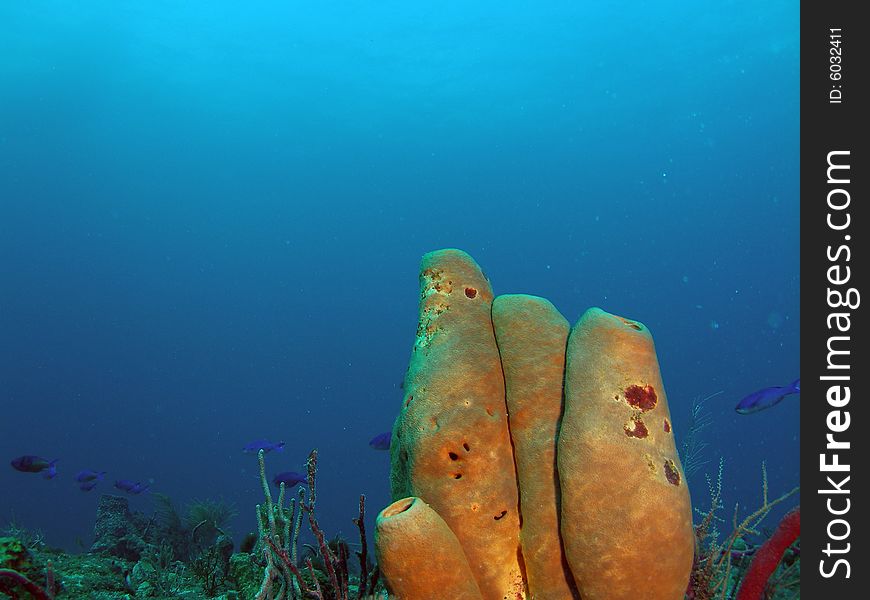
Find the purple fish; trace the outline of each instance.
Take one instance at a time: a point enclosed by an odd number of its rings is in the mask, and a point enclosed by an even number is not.
[[[285,445],[285,441],[274,442],[270,442],[266,440],[256,440],[251,442],[243,447],[243,452],[248,453],[257,453],[261,448],[266,453],[273,451],[282,451]]]
[[[85,481],[79,486],[81,491],[89,491],[93,490],[96,486],[99,480],[93,479],[94,480]]]
[[[787,386],[777,386],[765,388],[749,395],[742,399],[734,409],[740,414],[749,414],[769,408],[779,403],[785,396],[793,394],[800,393],[800,378]]]
[[[53,479],[57,474],[56,464],[59,459],[55,459],[50,461],[40,457],[31,455],[25,455],[16,458],[11,461],[11,466],[17,470],[22,472],[37,473],[42,472],[45,479]]]
[[[75,480],[81,483],[94,481],[98,481],[103,479],[106,472],[98,472],[86,469],[81,471],[76,475]]]
[[[391,432],[385,432],[379,434],[370,440],[369,445],[372,448],[376,450],[389,450],[391,441]]]
[[[137,495],[147,491],[150,485],[147,483],[134,482],[130,480],[117,480],[114,485],[118,489],[133,495]]]
[[[280,487],[281,482],[285,484],[285,488],[290,488],[298,484],[305,484],[306,480],[305,476],[297,472],[289,471],[279,473],[273,477],[273,483],[276,487]]]

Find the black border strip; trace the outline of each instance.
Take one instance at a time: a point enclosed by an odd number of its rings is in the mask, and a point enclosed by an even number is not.
[[[870,74],[866,37],[870,34],[870,23],[858,17],[859,2],[802,2],[801,7],[801,497],[801,595],[809,600],[866,598],[870,567],[866,559],[870,533],[865,526],[868,507],[865,490],[870,486],[870,475],[866,467],[870,453],[870,433],[863,431],[870,397],[864,386],[870,367],[870,359],[861,347],[870,344],[865,315],[870,297],[861,297],[868,268],[866,240],[870,235],[866,179],[870,176],[866,146],[870,108],[864,82]],[[841,446],[828,448],[828,433]]]

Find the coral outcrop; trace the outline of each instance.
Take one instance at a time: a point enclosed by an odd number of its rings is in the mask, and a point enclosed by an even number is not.
[[[619,599],[677,600],[683,598],[692,565],[694,542],[689,495],[674,443],[670,417],[651,338],[645,326],[592,308],[569,334],[569,324],[546,299],[523,295],[493,297],[491,286],[474,260],[464,252],[450,249],[429,253],[422,259],[419,325],[391,443],[391,485],[394,502],[377,521],[378,557],[389,588],[401,600],[428,600],[435,597],[467,597],[440,587],[440,595],[432,596],[432,569],[418,564],[426,557],[451,557],[450,585],[457,585],[453,573],[474,580],[483,600],[576,600]]]
[[[137,561],[146,549],[147,545],[143,538],[141,533],[148,523],[142,523],[142,516],[132,513],[129,508],[128,499],[118,496],[106,494],[100,497],[97,512],[97,517],[94,529],[94,541],[91,547],[91,552],[120,558],[131,561]]]

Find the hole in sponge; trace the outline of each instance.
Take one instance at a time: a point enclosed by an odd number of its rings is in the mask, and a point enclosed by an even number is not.
[[[450,459],[454,461],[458,460],[459,456],[454,452],[449,452],[448,455]]]
[[[636,322],[625,319],[622,319],[622,322],[629,327],[635,330],[641,331],[643,330],[643,326]]]
[[[477,293],[477,289],[470,287],[466,287],[465,290],[465,294],[468,298],[472,299],[476,297]]]
[[[507,512],[507,510],[502,510],[499,515],[493,516],[494,520],[499,520],[506,516]]]
[[[408,498],[404,498],[395,502],[383,510],[382,514],[385,517],[392,517],[408,511],[413,506],[416,501],[416,498],[410,497]]]
[[[454,479],[458,479],[457,480],[462,478],[462,474],[460,473],[455,473],[453,476]]]
[[[463,442],[463,447],[466,451],[470,451],[470,447],[468,443],[466,441],[464,444]]]

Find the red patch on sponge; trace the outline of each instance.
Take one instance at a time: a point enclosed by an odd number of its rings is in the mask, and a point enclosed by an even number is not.
[[[653,387],[649,385],[644,386],[632,385],[624,390],[625,397],[628,404],[643,411],[647,411],[655,408],[657,401],[657,395]]]
[[[649,432],[643,421],[638,417],[633,417],[629,422],[624,425],[624,432],[630,437],[642,439],[647,437]]]
[[[663,427],[665,433],[670,433],[671,431],[671,426],[668,420],[664,419]]]
[[[677,486],[680,485],[681,477],[679,473],[673,460],[665,460],[664,466],[664,470],[666,478],[670,484]]]

